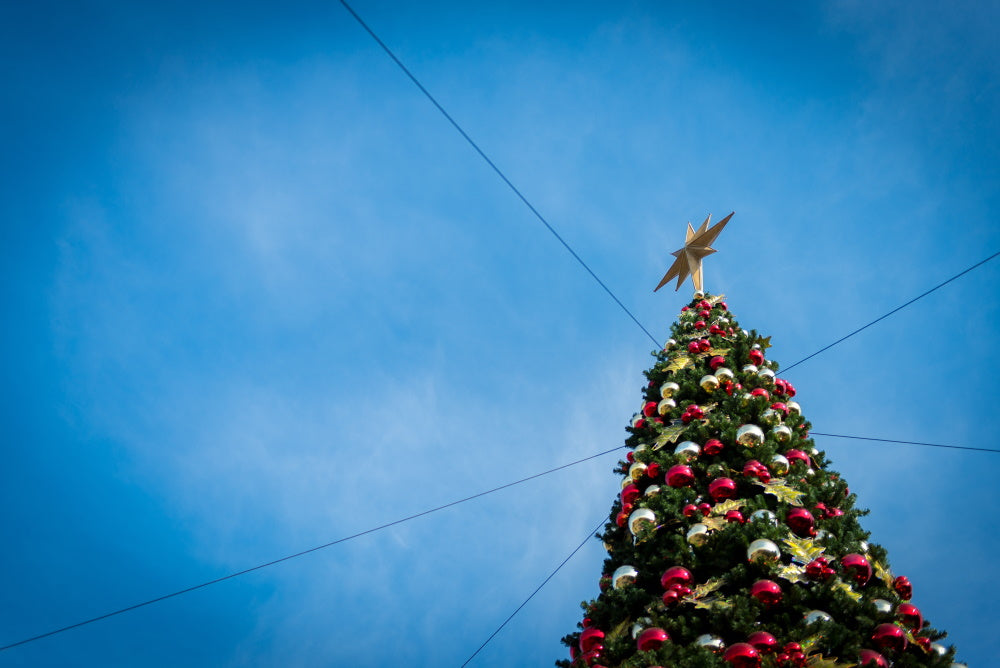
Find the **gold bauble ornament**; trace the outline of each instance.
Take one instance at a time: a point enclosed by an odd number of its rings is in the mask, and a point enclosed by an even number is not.
[[[629,468],[629,476],[633,481],[637,482],[644,476],[647,465],[641,462],[634,462]]]
[[[663,399],[668,399],[672,397],[675,393],[679,391],[680,387],[676,382],[668,381],[662,384],[660,388],[660,394]]]
[[[757,564],[767,564],[776,562],[782,556],[778,547],[774,542],[767,539],[758,539],[750,543],[747,549],[747,557],[749,562]]]
[[[670,338],[665,342],[664,347],[665,350],[670,349],[676,346],[677,342],[674,338]]]
[[[615,589],[621,589],[634,583],[635,579],[639,573],[633,566],[627,565],[623,565],[614,571],[612,575],[612,584]]]
[[[779,443],[786,443],[790,441],[792,437],[792,431],[787,425],[776,425],[771,431],[772,434]]]
[[[761,380],[766,386],[772,386],[775,378],[775,373],[770,369],[766,368],[758,371],[758,376]]]
[[[621,484],[621,488],[623,489],[629,485],[634,484],[634,482],[630,476],[627,475],[622,479]]]
[[[686,539],[688,543],[694,546],[701,546],[708,540],[709,532],[709,527],[702,523],[696,523],[690,527],[686,535]]]
[[[788,409],[790,414],[801,415],[801,409],[800,404],[794,401],[790,401],[785,404]]]
[[[714,375],[705,375],[700,379],[699,383],[704,391],[711,393],[718,389],[720,385],[720,380]]]
[[[666,416],[672,409],[676,407],[676,402],[672,399],[668,398],[660,401],[657,407],[657,411],[660,416]]]
[[[637,535],[643,526],[647,524],[655,525],[656,517],[653,511],[647,508],[638,508],[631,513],[628,519],[628,525],[630,530],[633,535]]]
[[[764,443],[764,434],[759,426],[751,424],[746,424],[739,427],[736,434],[736,439],[739,444],[749,447],[753,447]]]
[[[719,367],[715,372],[715,376],[720,383],[731,382],[734,380],[734,374],[732,370],[728,368],[724,367]]]
[[[648,497],[654,496],[660,493],[661,489],[659,485],[651,485],[647,487],[644,493],[644,496],[650,496]]]
[[[696,300],[700,300],[704,298],[704,292],[700,290],[696,290],[693,294],[693,298]]]
[[[789,460],[783,455],[777,454],[772,457],[770,467],[771,470],[775,475],[780,476],[786,475],[790,467]]]
[[[644,451],[648,449],[648,445],[644,443],[640,443],[634,448],[633,453],[637,454]]]
[[[772,426],[779,424],[781,421],[781,414],[776,410],[772,408],[766,408],[761,414],[760,419],[765,425]]]
[[[701,449],[697,443],[690,441],[683,441],[676,446],[674,453],[678,461],[686,463],[696,458],[700,455]]]
[[[753,364],[747,364],[742,368],[742,372],[750,374],[754,374],[758,373],[758,367]]]

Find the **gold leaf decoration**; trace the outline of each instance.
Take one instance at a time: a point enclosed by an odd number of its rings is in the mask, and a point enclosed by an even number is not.
[[[893,588],[894,577],[890,570],[878,561],[873,559],[872,564],[874,570],[877,576],[891,589]]]
[[[691,358],[685,355],[681,355],[671,360],[666,366],[665,369],[668,373],[673,373],[682,370],[691,364],[692,362]]]
[[[607,638],[608,642],[612,642],[622,637],[633,621],[630,619],[626,618],[609,632]]]
[[[712,507],[710,514],[713,516],[723,516],[728,512],[732,510],[738,510],[743,507],[744,504],[742,500],[730,499],[717,504]]]
[[[807,656],[807,664],[808,668],[852,668],[857,665],[853,663],[849,664],[840,663],[836,657],[823,657],[821,653],[818,653]]]
[[[701,518],[701,523],[706,525],[711,531],[717,531],[724,527],[727,523],[724,518],[710,516]]]
[[[861,594],[855,592],[851,586],[838,578],[833,584],[833,588],[841,591],[854,601],[859,602],[862,598]]]
[[[723,586],[724,582],[723,578],[713,578],[704,583],[697,585],[690,595],[685,598],[700,599],[716,591]]]
[[[765,350],[772,347],[771,340],[771,336],[766,337],[759,337],[757,341],[760,345],[762,350]]]
[[[807,653],[824,637],[818,634],[816,634],[799,641],[799,645],[800,644],[804,653]]]
[[[733,606],[729,600],[722,598],[706,598],[694,601],[695,608],[708,610],[719,609],[727,609]]]
[[[787,580],[792,583],[803,583],[808,581],[806,576],[804,567],[794,564],[790,564],[782,567],[778,573],[778,577]]]
[[[792,555],[793,560],[801,564],[806,564],[820,556],[825,552],[825,547],[818,545],[813,538],[799,538],[794,536],[790,536],[782,540],[788,553]]]
[[[686,430],[687,426],[682,424],[672,424],[662,429],[661,429],[652,449],[655,451],[660,449],[669,443],[676,443],[681,434]]]
[[[906,636],[910,643],[920,648],[925,654],[929,654],[933,652],[929,644],[925,646],[917,642],[917,637],[913,634],[912,630],[906,630]]]
[[[725,299],[725,295],[721,294],[706,298],[706,300],[711,306],[715,305],[724,299]]]
[[[801,498],[805,494],[789,486],[783,478],[776,478],[763,485],[765,493],[775,496],[779,501],[797,506],[802,506]]]

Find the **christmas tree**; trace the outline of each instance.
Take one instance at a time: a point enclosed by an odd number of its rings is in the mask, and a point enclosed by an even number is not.
[[[631,450],[616,471],[624,475],[620,496],[615,500],[602,538],[608,551],[597,599],[583,603],[584,615],[578,631],[563,638],[572,659],[557,661],[557,666],[616,666],[642,668],[654,666],[763,668],[877,666],[883,667],[952,666],[954,650],[938,642],[945,634],[930,627],[912,600],[912,586],[906,577],[891,573],[886,553],[861,527],[854,496],[809,436],[810,425],[795,400],[796,388],[776,375],[779,366],[767,357],[769,338],[741,328],[722,297],[702,292],[702,259],[715,251],[710,246],[730,217],[709,228],[707,219],[696,232],[689,224],[686,243],[657,289],[675,277],[678,287],[690,274],[697,290],[672,327],[672,336],[647,372],[641,411],[633,417],[626,444]]]

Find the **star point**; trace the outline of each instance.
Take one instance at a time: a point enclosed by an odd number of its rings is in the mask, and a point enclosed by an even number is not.
[[[676,259],[654,290],[654,292],[673,279],[677,279],[675,290],[676,292],[689,275],[697,291],[703,291],[703,281],[702,260],[717,250],[710,247],[734,214],[732,212],[713,226],[709,227],[711,216],[707,217],[696,231],[689,222],[687,226],[685,244],[682,248],[672,254]]]

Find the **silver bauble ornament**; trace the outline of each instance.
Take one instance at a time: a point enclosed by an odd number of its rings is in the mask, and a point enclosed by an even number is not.
[[[714,376],[718,379],[720,383],[731,382],[734,380],[734,374],[732,370],[726,367],[719,367],[715,372]]]
[[[787,474],[790,466],[789,460],[783,455],[777,454],[772,457],[771,462],[769,467],[774,474],[780,476]]]
[[[650,497],[660,493],[661,489],[659,485],[651,485],[647,487],[644,493],[644,496],[648,496]]]
[[[677,341],[675,339],[671,338],[665,342],[664,349],[670,349],[676,346],[677,345]]]
[[[791,439],[793,434],[791,429],[786,425],[781,424],[774,427],[771,432],[776,441],[780,443],[788,443]]]
[[[631,635],[634,640],[640,633],[653,624],[652,620],[648,617],[644,617],[637,620],[631,627]]]
[[[867,541],[863,540],[859,542],[860,551],[863,553],[868,553],[870,547]]]
[[[781,554],[777,545],[773,542],[767,539],[758,539],[749,544],[747,551],[748,562],[759,564],[766,564],[775,562],[780,558]]]
[[[832,621],[832,617],[826,612],[818,610],[812,610],[805,615],[804,622],[807,626],[818,622],[828,622]]]
[[[785,404],[788,409],[790,414],[801,415],[801,407],[796,401],[790,401]]]
[[[634,462],[629,468],[629,475],[633,481],[638,481],[644,476],[647,465],[641,462]]]
[[[759,371],[757,376],[767,385],[773,384],[775,378],[775,374],[773,370],[767,368]]]
[[[705,294],[704,293],[704,292],[700,290],[696,290],[693,294],[693,299],[698,300],[704,299]]]
[[[744,329],[742,329],[741,332],[743,336],[744,337],[748,337],[749,335],[748,331]]]
[[[764,443],[764,434],[759,426],[751,424],[746,424],[739,427],[736,434],[736,439],[739,444],[749,447],[753,447]]]
[[[716,319],[716,321],[720,326],[725,324],[729,324],[730,320],[726,317],[725,316],[721,316]]]
[[[872,600],[872,603],[878,613],[887,615],[892,613],[892,606],[890,602],[884,599],[877,598]]]
[[[719,379],[714,375],[705,375],[700,379],[699,383],[704,391],[711,393],[718,389],[720,385]]]
[[[678,444],[674,451],[677,460],[686,463],[696,458],[700,455],[701,449],[697,443],[690,441],[685,441]]]
[[[695,546],[703,545],[707,541],[709,534],[709,529],[707,525],[700,523],[696,523],[690,527],[686,535],[687,542]]]
[[[761,521],[766,522],[774,526],[778,526],[779,521],[775,513],[767,509],[759,509],[751,514],[748,521]]]
[[[663,399],[668,399],[672,397],[680,389],[678,384],[672,381],[668,381],[663,383],[660,388],[660,394]]]
[[[631,421],[631,425],[633,428],[637,428],[637,425],[641,423],[644,419],[644,415],[637,413],[632,416]]]
[[[660,401],[657,407],[657,411],[660,416],[666,416],[670,411],[676,407],[676,403],[672,398],[668,398]]]
[[[756,343],[752,344],[751,348],[755,350],[759,350],[761,349],[761,345],[759,343]]]
[[[765,424],[769,426],[774,426],[781,422],[781,415],[776,409],[768,408],[761,413],[760,420]]]
[[[756,374],[758,371],[758,367],[753,364],[747,364],[742,368],[742,372],[750,374]]]
[[[629,485],[634,483],[630,476],[625,476],[622,480],[620,484],[621,484],[621,488],[623,489]]]
[[[694,640],[696,646],[704,648],[716,654],[721,653],[725,648],[725,643],[719,637],[708,634],[703,634]]]
[[[634,448],[633,453],[637,454],[647,449],[648,449],[648,445],[645,443],[640,443]]]
[[[816,534],[814,538],[815,542],[823,543],[832,536],[831,535],[830,532],[825,529],[819,529]]]
[[[616,569],[613,573],[611,578],[614,589],[619,589],[633,584],[639,572],[633,567],[629,565],[623,565]]]
[[[743,392],[740,396],[741,403],[745,406],[754,398],[749,392]]]
[[[643,525],[650,524],[655,526],[656,517],[653,511],[647,508],[638,508],[631,513],[628,519],[628,525],[631,532],[634,536],[639,533]]]
[[[947,654],[947,648],[943,645],[939,643],[931,643],[930,647],[933,652],[939,656],[943,656]]]

